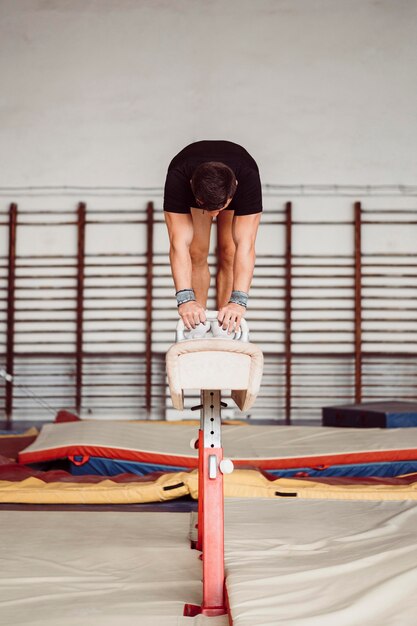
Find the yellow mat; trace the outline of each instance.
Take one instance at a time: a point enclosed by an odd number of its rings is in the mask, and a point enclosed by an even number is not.
[[[46,483],[34,476],[21,481],[0,481],[0,503],[55,504],[128,504],[158,502],[174,499],[188,495],[197,500],[198,494],[198,471],[169,473],[165,474],[154,481],[142,482],[119,483],[108,479],[93,484],[64,482]],[[255,470],[235,470],[232,474],[224,476],[224,492],[226,497],[253,498],[279,498],[365,500],[417,500],[417,479],[410,484],[328,484],[309,480],[281,478],[270,481],[261,473]]]

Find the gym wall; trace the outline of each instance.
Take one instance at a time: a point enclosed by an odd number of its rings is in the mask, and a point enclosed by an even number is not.
[[[243,144],[258,161],[264,186],[265,214],[258,241],[258,267],[251,296],[252,336],[271,355],[256,416],[291,421],[318,419],[322,404],[356,398],[359,366],[363,399],[387,396],[415,397],[416,334],[414,329],[416,285],[416,122],[417,86],[414,79],[417,4],[408,1],[312,0],[212,1],[78,1],[4,0],[0,7],[0,72],[3,88],[0,133],[0,365],[7,363],[8,250],[10,204],[18,204],[14,350],[16,379],[55,406],[74,408],[77,391],[76,324],[78,220],[78,202],[87,203],[82,380],[82,415],[107,418],[144,417],[149,399],[146,347],[152,351],[151,417],[170,418],[163,375],[163,353],[172,336],[175,311],[167,261],[167,239],[161,211],[164,176],[170,158],[186,144],[202,138],[223,138]],[[154,202],[153,329],[150,349],[146,327],[147,202]],[[22,388],[14,387],[13,419],[41,419],[46,414]],[[359,351],[354,203],[361,201],[361,345]],[[288,312],[287,204],[292,201],[291,308]]]

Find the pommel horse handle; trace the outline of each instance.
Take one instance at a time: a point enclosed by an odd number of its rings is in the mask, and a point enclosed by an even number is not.
[[[249,333],[246,321],[241,321],[241,332],[236,339],[211,334],[209,328],[203,338],[189,339],[184,335],[184,326],[181,319],[177,326],[177,342],[170,347],[166,356],[167,375],[173,406],[181,411],[184,407],[184,390],[200,390],[200,426],[198,437],[198,539],[196,548],[203,551],[203,601],[201,606],[186,604],[184,610],[184,616],[219,616],[227,613],[224,586],[225,582],[224,563],[224,508],[223,475],[233,470],[232,462],[224,459],[221,441],[221,390],[231,390],[233,399],[243,412],[251,407],[258,393],[262,376],[263,356],[260,349],[248,341]],[[209,324],[217,324],[217,312],[206,311]]]
[[[249,329],[246,320],[242,317],[240,325],[240,331],[237,338],[240,341],[249,342]],[[176,341],[178,342],[188,340],[184,334],[185,328],[184,324],[181,318],[178,321],[176,329]],[[213,311],[207,310],[206,315],[207,322],[215,324],[218,323],[217,317],[218,313],[217,311]],[[236,340],[232,337],[225,337],[221,339],[231,339]]]

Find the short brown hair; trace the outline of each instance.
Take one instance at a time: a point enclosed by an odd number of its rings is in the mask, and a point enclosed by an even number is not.
[[[218,210],[224,207],[228,200],[233,197],[237,186],[236,181],[236,177],[232,169],[223,163],[211,161],[200,164],[192,174],[191,184],[192,190],[196,198],[200,204],[200,208],[210,211]]]

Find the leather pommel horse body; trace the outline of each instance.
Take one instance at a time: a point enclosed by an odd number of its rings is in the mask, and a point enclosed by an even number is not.
[[[203,601],[201,606],[185,604],[184,615],[193,616],[201,613],[206,616],[217,616],[227,613],[224,586],[224,513],[223,474],[233,471],[232,461],[223,458],[221,435],[221,391],[231,390],[233,399],[241,411],[245,411],[252,406],[259,391],[263,368],[263,353],[256,345],[249,343],[247,323],[242,319],[241,332],[238,339],[218,338],[208,332],[203,339],[187,339],[187,333],[180,319],[177,328],[177,342],[167,351],[166,360],[168,380],[173,406],[180,411],[184,409],[184,390],[199,390],[201,397],[200,412],[200,426],[197,446],[198,450],[199,493],[198,500],[198,534],[197,549],[202,550],[203,570]],[[217,323],[217,312],[206,312],[208,321],[212,326]]]

